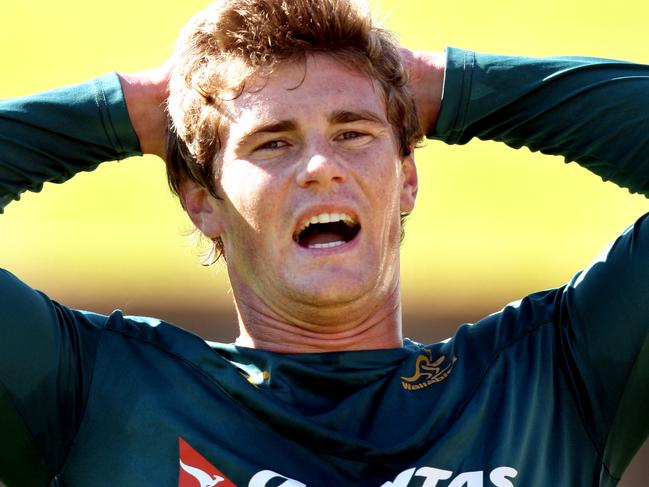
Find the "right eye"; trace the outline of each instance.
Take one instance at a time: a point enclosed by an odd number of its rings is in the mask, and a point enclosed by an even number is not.
[[[271,140],[257,147],[255,150],[277,150],[285,147],[288,146],[288,142],[281,140]]]

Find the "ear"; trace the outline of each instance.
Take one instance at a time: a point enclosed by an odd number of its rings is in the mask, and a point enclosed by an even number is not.
[[[411,154],[403,159],[401,163],[401,181],[400,212],[410,212],[413,210],[418,190],[418,180],[417,171],[414,159],[414,152],[411,152]]]
[[[224,229],[224,222],[216,199],[203,187],[196,182],[191,180],[186,180],[181,184],[179,197],[180,197],[183,207],[194,224],[205,236],[212,240],[214,240],[222,234]]]

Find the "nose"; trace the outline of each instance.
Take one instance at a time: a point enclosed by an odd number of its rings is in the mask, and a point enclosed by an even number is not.
[[[300,187],[310,187],[314,186],[327,187],[332,184],[337,183],[342,183],[345,178],[345,170],[341,163],[331,149],[326,147],[320,147],[306,154],[299,167],[296,175],[297,183]]]

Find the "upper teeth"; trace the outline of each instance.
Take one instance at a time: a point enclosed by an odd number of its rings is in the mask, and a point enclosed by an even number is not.
[[[353,218],[347,214],[343,213],[323,213],[316,215],[312,216],[307,220],[298,228],[296,233],[298,234],[312,224],[325,223],[333,223],[341,221],[350,226],[354,226],[355,222]]]

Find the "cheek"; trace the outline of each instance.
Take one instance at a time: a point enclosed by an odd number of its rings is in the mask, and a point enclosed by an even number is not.
[[[261,231],[260,227],[268,216],[274,212],[273,203],[274,199],[273,194],[276,189],[270,174],[256,166],[243,161],[238,161],[224,166],[221,175],[221,188],[231,207],[228,221],[244,222],[255,232]]]
[[[386,158],[377,154],[372,158],[370,158],[371,164],[364,166],[361,181],[365,188],[365,193],[369,196],[375,217],[373,223],[376,227],[376,231],[380,233],[384,245],[391,247],[400,241],[401,234],[400,215],[400,205],[402,180],[399,160],[393,157]]]
[[[399,162],[392,159],[386,159],[385,155],[375,154],[366,159],[370,162],[363,165],[358,171],[359,178],[364,186],[367,193],[372,195],[373,198],[379,200],[386,212],[393,212],[399,201],[401,184],[401,178]]]

